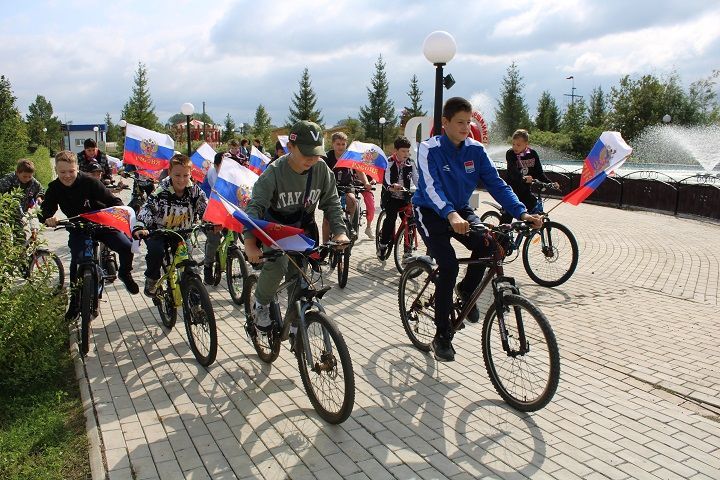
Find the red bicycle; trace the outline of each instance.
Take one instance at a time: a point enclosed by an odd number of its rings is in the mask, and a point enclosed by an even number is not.
[[[415,222],[412,204],[409,200],[412,193],[408,190],[402,189],[407,203],[398,213],[401,222],[394,234],[391,241],[383,255],[380,250],[380,245],[382,226],[386,217],[386,213],[384,209],[378,217],[376,225],[375,237],[376,245],[376,254],[379,260],[386,261],[394,252],[394,259],[397,270],[402,274],[406,263],[415,256],[418,246],[418,241],[417,226]]]

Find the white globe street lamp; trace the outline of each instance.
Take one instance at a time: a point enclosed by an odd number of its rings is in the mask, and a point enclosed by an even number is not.
[[[381,132],[381,148],[384,152],[384,125],[386,122],[386,121],[385,117],[381,117],[380,116],[379,121]]]
[[[441,129],[441,120],[443,96],[442,87],[445,84],[449,89],[455,82],[449,74],[446,84],[443,74],[443,66],[451,61],[456,52],[456,43],[454,38],[450,33],[443,31],[434,31],[427,36],[423,44],[423,52],[426,59],[436,67],[435,90],[434,123],[434,134],[439,136]]]
[[[192,148],[191,142],[190,129],[190,123],[191,117],[194,112],[194,104],[187,102],[182,104],[181,109],[181,113],[186,116],[186,129],[188,146],[187,153],[188,157],[190,157]]]
[[[667,114],[666,114],[662,117],[662,121],[666,124],[669,124],[672,120],[672,119],[671,115]]]

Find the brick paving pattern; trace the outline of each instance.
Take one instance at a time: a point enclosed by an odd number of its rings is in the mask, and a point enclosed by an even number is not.
[[[552,402],[541,411],[526,415],[508,408],[491,387],[482,360],[479,326],[472,325],[456,335],[457,362],[443,365],[412,347],[400,323],[397,304],[398,275],[392,262],[381,265],[374,256],[374,240],[361,240],[354,249],[347,289],[334,288],[323,300],[327,310],[338,323],[349,346],[355,370],[356,402],[352,417],[340,426],[326,425],[313,411],[301,383],[294,355],[283,345],[279,359],[270,366],[260,361],[245,336],[243,311],[232,303],[224,283],[210,290],[219,330],[218,360],[207,370],[198,365],[188,347],[181,314],[177,326],[169,332],[161,325],[156,308],[142,295],[130,296],[119,283],[107,287],[98,318],[92,322],[91,348],[83,367],[92,398],[87,411],[95,417],[102,444],[103,478],[258,478],[437,479],[493,478],[622,479],[720,478],[720,355],[716,349],[720,312],[719,289],[720,227],[716,224],[646,212],[619,210],[590,205],[562,206],[553,212],[553,219],[570,227],[580,243],[580,261],[576,273],[566,284],[550,290],[531,283],[518,260],[505,269],[549,318],[559,342],[562,370],[560,385]],[[67,262],[66,232],[48,232],[49,242]],[[142,286],[143,254],[136,258],[135,278]]]

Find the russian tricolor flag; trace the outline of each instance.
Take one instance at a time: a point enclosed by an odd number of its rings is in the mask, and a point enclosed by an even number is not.
[[[289,151],[287,145],[289,139],[289,135],[280,135],[277,137],[283,149],[285,154],[289,153]]]
[[[624,140],[619,132],[608,132],[603,132],[591,151],[585,159],[579,187],[563,197],[562,201],[573,205],[577,205],[584,201],[606,178],[614,173],[626,160],[632,154],[632,149]]]
[[[315,242],[304,234],[304,231],[300,228],[283,225],[249,217],[245,212],[220,196],[220,201],[231,215],[234,221],[241,225],[245,231],[250,233],[258,239],[265,246],[286,251],[305,251],[314,248]],[[213,194],[218,195],[215,191]]]
[[[123,163],[127,164],[131,164],[146,170],[160,170],[168,168],[170,160],[174,154],[174,140],[168,135],[157,132],[135,125],[128,123],[126,127],[126,135],[124,145]]]
[[[248,168],[254,172],[259,175],[266,169],[268,164],[270,163],[271,159],[261,152],[254,146],[253,146],[251,150],[249,161]]]
[[[130,238],[132,230],[135,226],[136,218],[134,210],[127,206],[115,206],[99,210],[80,214],[79,216],[98,224],[117,229],[124,233]]]
[[[214,149],[207,143],[204,143],[191,155],[192,167],[191,173],[193,180],[199,182],[203,181],[208,170],[213,164],[216,153]]]
[[[388,160],[381,148],[376,145],[357,141],[353,141],[345,152],[341,156],[338,160],[334,168],[347,167],[365,173],[374,179],[378,182],[382,182],[384,172],[388,165]]]
[[[233,219],[231,212],[225,207],[221,198],[244,210],[250,200],[253,186],[258,178],[257,174],[236,162],[232,161],[223,161],[205,211],[204,219],[210,222],[238,232],[242,231],[243,226]]]

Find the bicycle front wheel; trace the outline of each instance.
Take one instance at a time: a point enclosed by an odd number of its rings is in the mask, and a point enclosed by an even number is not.
[[[185,280],[183,289],[184,319],[190,347],[197,361],[203,366],[207,367],[215,360],[217,352],[217,332],[214,314],[208,293],[199,277],[193,275]]]
[[[399,231],[395,242],[394,259],[397,271],[402,274],[405,268],[404,261],[415,254],[418,248],[417,230],[413,226],[411,227],[406,224],[400,232]]]
[[[400,315],[406,333],[415,347],[422,351],[429,352],[436,330],[434,321],[435,311],[435,283],[431,276],[433,271],[428,263],[420,260],[416,260],[407,265],[400,279],[398,295]]]
[[[280,337],[274,329],[266,334],[258,332],[255,326],[255,292],[258,277],[255,275],[251,275],[246,279],[245,286],[244,300],[246,317],[248,323],[247,332],[251,339],[253,345],[260,360],[266,363],[272,363],[278,358],[280,351]]]
[[[577,241],[571,231],[565,226],[556,222],[550,221],[544,223],[541,229],[531,231],[524,243],[522,253],[523,265],[530,278],[539,285],[547,287],[553,287],[561,285],[571,277],[577,266],[579,254]]]
[[[93,310],[93,298],[96,293],[95,281],[92,272],[90,268],[84,268],[82,275],[82,284],[80,290],[80,307],[81,315],[80,338],[80,353],[83,358],[89,351],[89,336],[90,322],[92,318]]]
[[[482,343],[483,357],[489,377],[498,394],[513,408],[525,412],[536,411],[547,405],[554,395],[558,386],[560,374],[560,356],[555,336],[545,315],[527,299],[519,295],[507,294],[504,299],[503,323],[499,322],[495,305],[491,306],[486,315],[482,333]],[[503,324],[507,334],[508,352],[504,348],[500,333]],[[521,345],[521,340],[524,336],[525,346]]]
[[[234,249],[228,252],[226,271],[226,276],[229,293],[234,303],[238,305],[243,305],[244,301],[244,288],[248,274],[247,267],[244,255],[242,251],[238,249]]]
[[[336,264],[338,279],[338,286],[343,289],[347,284],[349,272],[350,246],[341,251],[337,253],[337,266]]]
[[[378,216],[376,221],[375,234],[375,238],[376,254],[381,261],[385,261],[387,257],[380,257],[380,245],[382,233],[382,229],[384,221],[386,217],[386,213],[383,209]]]
[[[311,311],[305,315],[306,329],[304,333],[297,333],[305,336],[310,350],[306,354],[304,342],[299,339],[296,343],[296,354],[302,382],[311,403],[321,418],[332,424],[343,423],[350,415],[354,405],[355,389],[353,368],[348,348],[335,322],[320,312]]]
[[[46,278],[51,289],[56,294],[60,293],[64,286],[64,267],[61,261],[57,255],[51,252],[44,250],[38,250],[32,256],[28,268],[28,276],[41,275]]]

